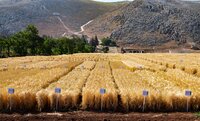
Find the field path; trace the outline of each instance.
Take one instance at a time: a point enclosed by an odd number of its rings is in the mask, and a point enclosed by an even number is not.
[[[119,92],[119,88],[117,84],[116,83],[113,73],[113,68],[111,66],[111,61],[109,61],[109,65],[111,73],[113,80],[114,83],[116,88],[117,92]],[[118,95],[119,95],[119,94],[118,93]]]

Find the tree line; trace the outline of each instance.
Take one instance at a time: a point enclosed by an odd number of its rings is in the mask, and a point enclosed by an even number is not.
[[[87,41],[84,36],[80,37],[74,36],[69,38],[65,37],[58,38],[54,38],[46,36],[39,36],[39,33],[37,28],[33,25],[28,25],[27,28],[15,34],[8,37],[0,37],[0,57],[20,56],[35,55],[57,55],[64,54],[83,53],[88,53],[95,52],[95,49],[98,44],[98,37],[92,38],[90,42]]]

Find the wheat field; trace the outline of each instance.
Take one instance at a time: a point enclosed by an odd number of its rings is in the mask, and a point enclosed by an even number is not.
[[[79,54],[55,56],[34,56],[0,59],[0,112],[25,112],[62,111],[79,110],[102,111],[111,111],[115,112],[119,111],[151,112],[193,112],[200,111],[200,54],[161,54],[156,54]],[[12,88],[14,92],[7,91]],[[148,92],[148,94],[144,94],[144,90]],[[186,91],[190,94],[185,95]],[[60,89],[60,91],[56,91],[56,89]]]

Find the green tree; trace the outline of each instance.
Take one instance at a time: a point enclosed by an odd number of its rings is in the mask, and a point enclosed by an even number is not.
[[[96,45],[99,45],[99,41],[97,35],[95,35],[95,41]]]
[[[71,54],[75,53],[75,50],[74,50],[76,46],[76,44],[74,40],[72,39],[65,39],[67,40],[65,46],[66,48],[67,46],[67,51],[68,49],[67,54]],[[64,54],[66,54],[65,52]]]
[[[109,49],[108,47],[104,47],[103,50],[104,53],[106,53],[110,50]]]
[[[31,55],[39,54],[37,53],[40,51],[37,51],[41,49],[41,47],[42,43],[43,45],[43,40],[40,36],[39,38],[38,32],[39,33],[37,28],[33,25],[28,25],[28,26],[24,31],[25,35],[26,36],[24,37],[30,41],[29,46]]]
[[[81,37],[81,41],[82,39],[86,44],[87,42],[87,40],[85,35],[82,35]]]
[[[75,53],[84,52],[84,50],[86,42],[84,39],[77,37],[75,38],[73,38],[74,43],[75,41],[75,46],[74,51]]]
[[[11,37],[13,44],[13,50],[14,50],[16,55],[21,56],[26,56],[28,53],[28,45],[30,44],[28,39],[26,39],[26,35],[24,34],[27,34],[23,31],[17,33]]]
[[[43,54],[47,55],[51,55],[54,54],[53,51],[53,49],[56,45],[55,39],[54,39],[50,37],[44,37],[43,50]]]
[[[112,41],[112,40],[107,37],[108,38],[103,38],[102,41],[102,45],[105,46],[110,46],[110,45]]]
[[[5,39],[2,37],[0,37],[0,57],[4,57],[4,53],[3,53],[5,46]]]
[[[54,55],[65,54],[81,53],[88,52],[86,53],[93,52],[94,52],[96,47],[98,44],[98,39],[96,35],[92,40],[91,43],[88,43],[86,37],[84,36],[80,37],[76,36],[72,36],[72,38],[70,38],[64,37],[55,39],[55,38],[45,36],[41,37],[39,36],[37,28],[33,25],[28,25],[28,27],[24,30],[17,33],[9,37],[5,38],[0,37],[0,57],[2,57],[7,54],[7,56],[10,56],[12,51],[12,56],[17,56],[36,55],[36,54],[43,55],[41,54],[49,55],[56,54]]]
[[[8,37],[4,39],[6,41],[4,41],[7,54],[8,57],[10,57],[11,51],[12,45],[13,47],[13,42],[11,38],[9,37]]]
[[[56,53],[63,54],[73,54],[74,52],[75,45],[75,41],[72,39],[67,38],[65,37],[61,37],[63,38],[58,38],[56,42]]]
[[[92,38],[91,39],[89,43],[90,45],[96,48],[97,45],[99,44],[98,39]]]
[[[92,46],[88,44],[86,44],[84,48],[84,52],[87,53],[95,52],[95,48]]]
[[[117,46],[116,42],[115,41],[111,41],[110,46]]]

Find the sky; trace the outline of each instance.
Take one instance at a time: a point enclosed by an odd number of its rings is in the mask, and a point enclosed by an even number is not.
[[[97,1],[107,2],[111,2],[124,1],[134,1],[132,0],[94,0]],[[189,1],[200,1],[198,0],[186,0]]]
[[[107,2],[111,2],[124,1],[134,1],[132,0],[94,0],[97,1]]]

